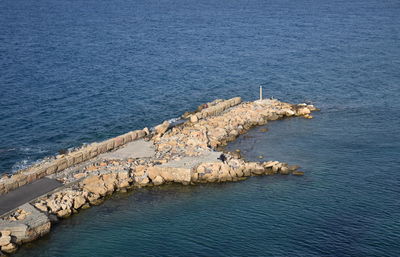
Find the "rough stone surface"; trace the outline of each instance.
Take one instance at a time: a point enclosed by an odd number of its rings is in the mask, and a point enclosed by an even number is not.
[[[10,233],[15,239],[15,243],[24,243],[32,241],[41,236],[42,236],[50,231],[51,224],[49,219],[46,215],[39,211],[29,204],[24,204],[18,208],[21,209],[30,214],[23,220],[12,221],[0,220],[0,231],[6,230],[12,232]]]
[[[11,254],[16,252],[17,248],[17,246],[13,243],[9,243],[9,244],[2,246],[1,247],[1,251],[3,251],[5,253]],[[1,257],[1,252],[0,255]]]

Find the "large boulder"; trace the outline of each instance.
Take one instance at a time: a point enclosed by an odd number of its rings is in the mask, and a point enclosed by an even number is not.
[[[152,181],[155,186],[156,186],[160,185],[164,183],[164,181],[163,177],[159,176],[156,176]]]
[[[112,193],[116,189],[117,179],[117,174],[115,173],[109,173],[107,174],[103,174],[102,177],[103,182],[105,187],[106,187],[107,191],[107,193]]]
[[[74,209],[78,209],[83,206],[86,202],[85,196],[84,198],[82,195],[79,195],[74,198],[74,203],[73,207]]]
[[[108,190],[109,189],[105,186],[103,181],[100,176],[90,176],[82,181],[83,189],[94,194],[104,196],[107,194]]]

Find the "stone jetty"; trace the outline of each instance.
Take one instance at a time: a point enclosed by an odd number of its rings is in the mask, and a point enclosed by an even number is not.
[[[56,180],[62,183],[60,187],[36,198],[6,213],[0,214],[0,255],[14,253],[20,245],[34,240],[50,231],[52,222],[69,217],[80,210],[102,203],[106,197],[117,191],[126,191],[130,189],[173,183],[185,185],[243,180],[253,176],[281,174],[282,175],[304,175],[297,166],[276,161],[258,162],[249,162],[241,158],[239,153],[222,152],[224,146],[254,126],[263,125],[270,121],[281,119],[286,117],[299,116],[312,119],[311,112],[317,110],[313,105],[301,104],[295,105],[275,100],[260,100],[252,102],[242,102],[241,98],[237,97],[227,100],[218,100],[202,105],[195,112],[186,112],[182,117],[185,121],[175,125],[166,121],[151,129],[136,130],[106,141],[85,146],[68,153],[45,159],[40,163],[10,176],[3,176],[0,180],[0,196],[10,194],[14,190],[41,178]]]

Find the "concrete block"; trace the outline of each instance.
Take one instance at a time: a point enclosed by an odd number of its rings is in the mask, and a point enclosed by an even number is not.
[[[136,139],[144,138],[143,137],[147,134],[142,130],[138,130],[136,131],[137,135],[137,138]]]
[[[97,156],[98,154],[98,145],[96,144],[91,144],[89,150],[90,148],[90,158],[93,158]]]
[[[72,155],[72,153],[69,154],[64,157],[67,163],[67,167],[71,167],[74,163],[74,159]]]
[[[83,159],[82,151],[77,151],[72,153],[73,160],[73,164],[75,165],[80,163],[84,160]]]
[[[108,145],[107,141],[100,143],[98,147],[98,154],[107,152],[107,143]]]
[[[132,141],[136,140],[138,136],[138,133],[136,131],[133,131],[129,132],[131,135]]]
[[[55,161],[52,162],[48,165],[46,169],[46,173],[47,175],[54,174],[57,170],[57,163],[56,165]]]
[[[83,161],[86,161],[90,159],[90,148],[88,147],[86,147],[81,150],[82,154],[82,157]]]
[[[31,172],[27,173],[27,179],[28,183],[31,183],[37,179],[37,174],[34,172]]]
[[[20,177],[18,181],[18,187],[20,187],[28,183],[27,178],[25,175],[24,177]]]
[[[123,136],[119,136],[115,138],[115,147],[118,147],[124,144],[124,138]]]
[[[67,168],[68,167],[68,163],[66,158],[64,157],[62,158],[61,158],[56,161],[57,163],[57,172],[61,171]]]
[[[124,144],[128,143],[132,141],[132,137],[130,133],[127,133],[123,135],[124,140]]]
[[[114,149],[115,145],[115,143],[113,139],[110,139],[106,141],[107,143],[107,151],[109,151],[113,149]]]

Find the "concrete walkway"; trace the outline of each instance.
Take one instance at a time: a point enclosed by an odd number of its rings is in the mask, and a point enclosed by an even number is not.
[[[204,151],[203,155],[191,157],[188,156],[183,158],[179,160],[174,160],[161,165],[159,166],[163,167],[182,168],[188,169],[191,169],[202,163],[211,162],[221,162],[218,159],[222,153],[223,152]]]
[[[107,159],[109,160],[120,159],[122,160],[132,158],[149,158],[154,157],[155,153],[155,148],[152,142],[143,140],[144,139],[139,139],[141,140],[136,140],[128,143],[124,146],[121,148],[115,151],[110,152],[99,155],[100,160],[101,159]]]
[[[59,187],[63,186],[63,184],[53,179],[43,178],[26,185],[25,185],[14,190],[4,195],[0,195],[0,216],[1,216],[14,209],[30,201]]]

